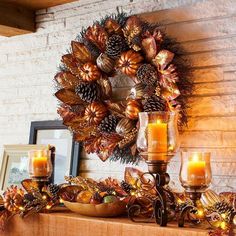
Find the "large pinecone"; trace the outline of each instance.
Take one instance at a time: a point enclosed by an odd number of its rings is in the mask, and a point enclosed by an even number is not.
[[[57,184],[49,184],[48,187],[50,194],[53,198],[57,198],[57,193],[59,192],[60,188]]]
[[[75,93],[83,100],[90,103],[94,101],[98,100],[98,99],[100,95],[100,91],[99,86],[97,83],[83,83],[79,85],[75,88]]]
[[[138,69],[136,75],[138,80],[142,83],[146,85],[155,85],[157,81],[158,75],[156,70],[155,67],[150,64],[142,64]]]
[[[154,95],[150,97],[146,99],[146,100],[144,104],[144,110],[145,112],[160,111],[166,111],[167,106],[166,105],[166,101],[160,97],[155,95]]]
[[[231,215],[234,211],[233,207],[231,206],[226,202],[222,201],[223,202],[219,202],[215,203],[213,207],[221,214],[223,214],[223,213]]]
[[[99,126],[99,130],[103,132],[110,133],[114,131],[115,131],[117,124],[119,120],[116,116],[112,115],[108,115],[110,116],[106,116],[101,122]]]
[[[110,37],[109,38],[106,45],[106,53],[109,57],[114,58],[118,57],[122,51],[126,51],[128,48],[128,47],[124,38],[119,35],[118,35],[115,34]]]

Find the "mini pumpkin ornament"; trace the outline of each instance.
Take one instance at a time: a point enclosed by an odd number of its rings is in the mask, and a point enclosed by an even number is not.
[[[126,117],[128,117],[130,119],[134,120],[138,119],[138,115],[140,111],[141,113],[142,109],[142,104],[137,100],[129,100],[127,104],[127,106],[125,112]]]
[[[106,115],[107,113],[107,109],[102,103],[96,102],[91,102],[93,103],[89,104],[85,110],[85,118],[88,122],[88,123],[92,125],[96,125],[100,123]]]
[[[19,211],[19,207],[22,205],[23,201],[23,195],[21,194],[21,190],[17,190],[19,189],[15,186],[11,186],[13,187],[8,188],[6,192],[4,194],[4,207],[9,211],[13,213],[15,213]]]
[[[80,67],[80,73],[79,73],[82,80],[87,81],[89,82],[94,81],[99,79],[101,75],[101,73],[98,67],[90,62],[86,63]]]
[[[128,50],[130,51],[123,52],[120,57],[117,64],[117,68],[118,68],[125,74],[132,77],[135,76],[138,69],[143,58],[140,54],[141,53],[136,52],[133,50]]]

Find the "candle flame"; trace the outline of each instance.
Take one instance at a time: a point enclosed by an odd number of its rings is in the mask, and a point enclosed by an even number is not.
[[[200,158],[198,154],[196,153],[194,153],[192,157],[192,161],[197,162],[201,159]]]
[[[160,122],[162,121],[158,119],[156,122],[158,124],[162,123]]]

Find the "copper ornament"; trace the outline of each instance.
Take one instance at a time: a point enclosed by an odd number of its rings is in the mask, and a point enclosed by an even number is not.
[[[102,71],[106,73],[110,73],[114,68],[115,63],[113,59],[112,59],[104,53],[101,53],[97,59],[96,61],[97,65]]]
[[[142,106],[141,102],[140,102],[136,100],[129,100],[127,104],[126,110],[125,111],[126,117],[128,117],[130,119],[134,120],[138,119],[139,112],[143,111],[142,110]]]
[[[132,77],[133,76],[135,76],[138,69],[140,65],[143,58],[140,54],[132,50],[128,50],[130,51],[123,52],[120,57],[117,63],[117,68],[119,69],[125,74]]]
[[[116,132],[121,135],[125,135],[129,133],[135,126],[135,125],[134,121],[130,119],[125,117],[126,118],[122,118],[118,123],[116,127]]]
[[[98,66],[93,64],[89,62],[87,63],[86,63],[82,66],[80,68],[80,76],[82,80],[90,82],[90,81],[94,81],[99,79],[101,75],[101,73],[98,67],[96,67]]]
[[[94,124],[96,125],[100,123],[102,119],[106,116],[107,112],[107,108],[101,103],[97,102],[92,102],[94,103],[89,104],[85,110],[85,118],[88,122],[90,124]]]

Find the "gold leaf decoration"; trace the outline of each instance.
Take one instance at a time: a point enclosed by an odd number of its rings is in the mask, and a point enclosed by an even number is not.
[[[63,55],[61,60],[62,62],[72,74],[77,75],[79,74],[79,70],[78,68],[80,64],[79,63],[75,57],[71,54],[65,54],[67,55]]]
[[[82,63],[89,62],[93,62],[94,60],[93,56],[91,54],[84,44],[79,42],[73,41],[71,43],[72,51],[74,56],[78,61]]]
[[[58,90],[55,94],[55,95],[59,100],[68,105],[73,105],[82,104],[83,102],[80,97],[75,94],[73,90],[67,89],[63,89],[65,88]]]
[[[157,66],[158,70],[164,70],[169,63],[173,60],[175,54],[167,50],[161,50],[156,56],[153,60],[153,63]]]
[[[88,28],[85,34],[86,39],[90,41],[94,44],[103,52],[105,51],[106,46],[106,42],[108,38],[108,35],[104,28],[98,24],[95,24],[95,25],[88,27]]]
[[[101,87],[102,95],[103,99],[106,100],[110,98],[112,94],[112,86],[110,80],[106,77],[104,76],[97,81],[97,82],[100,86]]]
[[[55,77],[54,78],[58,85],[65,89],[74,89],[79,83],[79,79],[75,76],[71,74],[71,73],[67,71],[65,71],[57,73]]]
[[[122,30],[120,24],[115,20],[111,18],[108,18],[105,22],[105,29],[108,33],[110,35],[114,34],[118,34],[120,35],[122,34]]]

